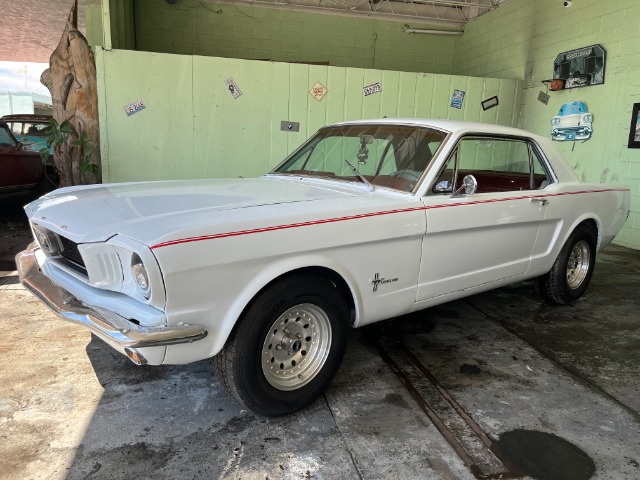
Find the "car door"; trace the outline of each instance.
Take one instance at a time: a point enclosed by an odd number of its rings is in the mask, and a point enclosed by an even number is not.
[[[522,138],[479,136],[466,136],[461,138],[443,167],[429,194],[423,197],[427,219],[427,231],[424,238],[417,301],[426,300],[523,274],[527,271],[538,230],[544,217],[544,204],[537,190],[544,187],[552,180],[532,142]],[[477,190],[474,194],[455,193],[466,175],[473,175],[477,182]]]
[[[0,189],[9,189],[15,187],[31,188],[38,182],[42,174],[43,168],[42,162],[38,154],[33,152],[29,152],[21,148],[6,126],[0,126]]]

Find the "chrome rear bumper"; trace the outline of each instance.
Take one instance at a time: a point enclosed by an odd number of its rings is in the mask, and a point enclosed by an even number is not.
[[[50,280],[41,272],[37,262],[35,253],[39,248],[34,242],[27,249],[16,256],[16,262],[21,282],[26,288],[55,312],[66,320],[85,326],[93,333],[114,348],[126,354],[136,363],[145,363],[144,361],[138,362],[131,355],[132,349],[190,343],[201,339],[207,336],[207,330],[203,327],[195,325],[181,325],[170,327],[147,327],[141,326],[107,310],[89,307],[65,290],[59,287]]]

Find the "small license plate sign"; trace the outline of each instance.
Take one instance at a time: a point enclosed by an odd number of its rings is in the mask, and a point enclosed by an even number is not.
[[[363,93],[365,97],[376,93],[380,93],[381,91],[381,86],[379,82],[363,87]]]
[[[124,107],[124,110],[127,116],[130,116],[144,109],[145,109],[145,105],[142,100],[138,100]]]
[[[576,132],[572,131],[568,131],[567,133],[566,131],[566,139],[569,140],[575,140],[576,136]]]
[[[224,81],[224,84],[234,100],[238,98],[242,95],[242,93],[236,83],[232,77],[230,77]]]

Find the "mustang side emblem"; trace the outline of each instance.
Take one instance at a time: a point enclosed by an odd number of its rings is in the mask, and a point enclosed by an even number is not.
[[[382,284],[390,283],[398,281],[398,278],[387,279],[383,277],[380,277],[379,273],[375,273],[374,279],[370,282],[373,286],[373,293],[377,292],[378,287],[381,283]]]

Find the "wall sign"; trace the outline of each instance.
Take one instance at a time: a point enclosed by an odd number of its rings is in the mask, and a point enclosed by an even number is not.
[[[492,108],[497,106],[499,103],[498,96],[494,96],[481,102],[482,107],[484,111],[485,111]]]
[[[632,111],[632,115],[630,127],[629,136],[628,148],[640,148],[640,103],[634,103]]]
[[[365,97],[376,93],[380,93],[381,91],[381,87],[379,82],[363,87],[363,93]]]
[[[230,77],[224,81],[225,86],[232,96],[234,100],[238,98],[238,97],[242,95],[242,93],[240,90],[232,77]]]
[[[130,116],[144,109],[145,105],[142,100],[138,100],[124,107],[124,110],[127,116]]]
[[[542,91],[540,91],[537,98],[540,102],[546,105],[548,105],[549,101],[549,97],[550,98],[548,94]]]
[[[321,101],[323,98],[328,92],[327,88],[320,83],[321,82],[316,82],[312,87],[310,91],[309,92],[316,100]]]
[[[464,91],[459,90],[455,89],[453,93],[451,102],[450,107],[458,109],[461,109],[463,104],[465,93]]]
[[[552,118],[551,136],[554,141],[564,141],[587,140],[591,138],[592,134],[592,127],[593,115],[587,111],[586,103],[583,101],[574,101],[563,104],[560,109],[558,115]]]
[[[295,132],[299,132],[299,122],[283,121],[281,121],[281,128],[280,126],[281,131]]]

